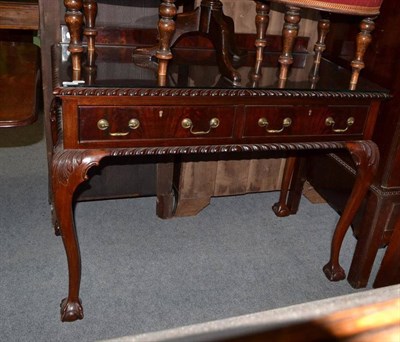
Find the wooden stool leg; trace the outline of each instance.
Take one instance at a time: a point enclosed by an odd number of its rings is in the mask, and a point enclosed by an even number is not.
[[[81,80],[81,60],[83,50],[81,32],[82,34],[83,20],[83,15],[81,11],[83,6],[82,0],[64,0],[64,4],[66,9],[65,18],[65,22],[68,28],[70,35],[70,42],[68,48],[71,54],[73,71],[72,80]]]
[[[88,44],[88,50],[90,51],[94,51],[95,49],[95,38],[97,34],[97,31],[95,27],[95,23],[97,14],[97,1],[95,0],[84,0],[83,4],[85,21],[85,28],[83,34],[86,36]]]
[[[170,49],[171,45],[171,41],[176,29],[174,18],[177,14],[177,10],[175,4],[175,0],[162,0],[159,10],[160,18],[158,25],[159,37],[159,48],[156,53],[156,57],[157,57],[159,61],[158,72],[158,80],[160,85],[162,86],[166,84],[167,69],[169,60],[173,57]]]
[[[339,259],[340,249],[345,235],[368,190],[373,178],[376,173],[379,161],[379,151],[375,143],[367,141],[347,142],[346,146],[358,168],[355,182],[350,196],[347,202],[343,212],[338,222],[332,239],[331,248],[331,256],[329,262],[322,268],[328,279],[332,281],[338,281],[344,279],[346,275],[344,269],[340,266]]]
[[[97,14],[97,0],[84,0],[83,4],[85,21],[85,28],[83,33],[86,37],[88,46],[85,66],[84,67],[84,80],[87,85],[93,85],[95,81],[97,74],[97,68],[95,64],[96,57],[95,46],[95,39],[97,35],[97,30],[95,27],[96,18]]]
[[[318,23],[318,38],[316,43],[314,47],[314,63],[310,75],[310,80],[312,84],[312,88],[314,88],[319,78],[319,68],[321,62],[322,54],[326,50],[325,40],[330,28],[330,20],[322,18]]]
[[[301,19],[300,14],[300,8],[292,6],[287,6],[287,7],[284,19],[285,19],[285,23],[282,31],[283,41],[283,47],[282,52],[279,58],[280,67],[279,82],[279,87],[284,88],[287,80],[289,67],[293,62],[293,57],[292,52],[294,47],[295,41],[297,37],[299,28],[299,23]]]
[[[256,15],[255,19],[256,29],[256,38],[255,42],[256,52],[256,61],[254,70],[253,79],[256,83],[261,77],[261,66],[263,61],[263,57],[264,49],[267,44],[266,37],[266,33],[268,28],[269,20],[269,15],[270,7],[269,2],[256,0]]]
[[[279,217],[283,217],[288,216],[297,212],[302,192],[303,187],[306,179],[305,176],[305,158],[299,157],[290,157],[286,159],[279,200],[278,202],[274,204],[272,208],[275,214]]]
[[[351,63],[352,69],[352,74],[349,87],[350,90],[355,90],[358,82],[359,75],[361,71],[365,66],[363,59],[366,51],[368,47],[372,40],[371,33],[374,30],[375,26],[374,22],[372,18],[367,18],[361,21],[360,28],[360,32],[357,36],[356,43],[356,50],[355,57]]]

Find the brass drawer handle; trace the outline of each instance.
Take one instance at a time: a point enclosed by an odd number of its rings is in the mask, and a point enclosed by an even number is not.
[[[266,128],[266,132],[271,133],[279,133],[283,131],[286,128],[290,126],[291,126],[292,122],[291,118],[288,117],[284,118],[282,125],[282,128],[277,130],[269,129],[267,129],[267,128],[269,124],[268,120],[264,117],[263,117],[258,120],[258,124],[260,127],[264,127]]]
[[[219,119],[217,118],[212,118],[209,123],[209,129],[206,131],[194,131],[193,128],[193,123],[190,118],[186,118],[182,120],[181,124],[184,129],[190,129],[190,133],[191,133],[194,135],[204,135],[210,133],[212,129],[214,129],[218,127],[220,123]]]
[[[109,127],[109,122],[105,119],[101,119],[97,122],[97,126],[99,130],[107,130]],[[134,118],[135,119],[130,119],[130,121],[128,123],[128,127],[133,130],[138,128],[140,125],[140,124],[139,120]],[[122,136],[126,136],[131,132],[127,131],[129,132],[109,132],[109,135],[115,137]]]
[[[335,122],[333,118],[332,117],[328,117],[327,119],[326,117],[325,124],[326,126],[330,126],[332,127],[332,131],[336,133],[341,133],[345,132],[353,125],[355,121],[354,117],[349,117],[347,120],[347,124],[346,128],[341,129],[337,128],[337,129],[334,128]]]

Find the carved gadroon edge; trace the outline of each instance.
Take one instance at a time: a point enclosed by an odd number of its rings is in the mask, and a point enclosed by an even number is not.
[[[151,155],[159,155],[198,154],[228,153],[241,152],[285,151],[318,150],[330,150],[346,148],[346,142],[309,142],[305,143],[277,143],[255,144],[241,144],[219,145],[184,146],[160,147],[142,147],[132,148],[110,149],[110,156],[128,156]]]
[[[64,185],[68,184],[69,177],[77,170],[82,173],[80,176],[82,180],[87,179],[87,173],[90,168],[98,165],[102,158],[107,157],[127,156],[174,155],[226,153],[241,152],[255,152],[290,151],[313,150],[337,150],[346,148],[346,142],[308,142],[306,143],[281,143],[259,144],[243,144],[221,145],[183,146],[159,147],[145,147],[127,148],[82,150],[76,149],[63,150],[62,148],[56,148],[53,157],[53,175],[57,175],[59,182]]]
[[[236,89],[223,89],[173,88],[98,88],[76,87],[71,88],[55,87],[54,94],[60,96],[110,96],[145,97],[211,97],[274,97],[297,98],[322,98],[339,99],[343,98],[348,99],[387,99],[391,98],[390,94],[386,92],[366,92],[350,91],[346,92],[340,91],[326,91],[304,90],[245,89],[240,88]]]

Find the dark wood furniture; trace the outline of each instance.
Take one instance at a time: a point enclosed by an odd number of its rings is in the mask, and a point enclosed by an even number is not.
[[[164,83],[167,72],[168,63],[172,58],[171,47],[178,38],[184,34],[191,33],[199,33],[208,37],[211,41],[216,51],[217,63],[221,73],[224,76],[234,84],[240,83],[241,79],[240,74],[236,71],[233,65],[235,60],[239,60],[244,53],[236,48],[234,22],[230,17],[224,15],[222,2],[218,0],[202,0],[200,7],[191,12],[176,15],[175,0],[162,0],[160,7],[160,19],[158,27],[159,35],[159,45],[155,55],[159,60],[158,73],[160,85]]]
[[[267,321],[264,327],[256,326],[247,326],[247,331],[237,331],[239,328],[233,329],[231,335],[225,332],[223,342],[239,342],[282,341],[301,342],[338,341],[354,342],[367,341],[397,341],[400,337],[400,317],[399,313],[400,299],[393,297],[393,299],[382,301],[367,305],[358,303],[357,306],[334,312],[314,318],[310,318],[308,314],[304,314],[305,318],[298,322],[293,319],[278,325],[280,327],[273,328]],[[179,337],[188,340],[198,338],[194,333],[189,336]],[[202,340],[212,340],[211,336],[203,333]],[[216,338],[217,333],[213,333]]]
[[[2,62],[2,67],[0,71],[0,128],[23,126],[33,123],[37,118],[40,99],[39,95],[40,93],[39,86],[40,80],[39,57],[39,48],[31,43],[20,41],[13,42],[7,41],[0,41],[0,58]]]
[[[37,119],[40,96],[39,86],[40,82],[40,74],[39,51],[38,47],[33,44],[33,32],[39,29],[39,13],[37,1],[32,0],[20,1],[0,1],[0,60],[2,60],[0,74],[0,101],[1,105],[0,110],[0,128],[5,127],[14,127],[27,125],[32,123]]]
[[[230,17],[224,15],[222,1],[202,0],[200,7],[193,10],[177,14],[176,0],[162,0],[159,9],[160,19],[158,24],[159,42],[155,47],[141,51],[155,56],[158,60],[158,72],[160,85],[166,84],[166,79],[168,62],[172,59],[171,47],[183,34],[199,33],[208,37],[217,51],[216,58],[222,75],[234,83],[240,82],[240,76],[233,66],[234,59],[238,60],[244,53],[236,48],[234,22]],[[79,80],[80,74],[80,65],[82,49],[82,27],[84,27],[83,34],[86,38],[88,43],[88,49],[94,49],[97,32],[96,28],[97,4],[96,0],[77,1],[65,0],[66,12],[65,20],[71,35],[69,50],[72,54],[74,78]],[[191,6],[183,9],[191,9]]]
[[[1,0],[0,3],[0,28],[4,29],[23,30],[37,30],[39,26],[39,17],[38,0],[19,0],[7,1]]]
[[[298,33],[301,16],[300,12],[301,8],[309,8],[326,12],[360,16],[368,16],[360,23],[360,32],[356,37],[356,47],[354,57],[351,62],[352,72],[351,78],[349,82],[349,89],[355,90],[357,85],[360,72],[365,66],[364,61],[364,55],[371,41],[371,32],[375,29],[374,19],[379,13],[380,6],[383,0],[360,0],[356,1],[352,0],[314,0],[310,1],[298,0],[270,0],[273,2],[284,4],[286,8],[282,33],[283,39],[283,46],[282,53],[279,59],[280,67],[279,79],[283,87],[286,81],[290,66],[293,61],[292,51]],[[325,49],[325,39],[330,29],[330,22],[329,17],[325,14],[321,14],[322,18],[318,21],[318,39],[314,47],[314,67],[310,75],[311,78],[318,78],[318,71],[322,54]],[[264,22],[268,23],[269,1],[257,1],[259,9],[260,20],[256,23],[262,26],[258,31],[262,33],[266,31],[268,25],[263,24]],[[263,41],[263,33],[259,37],[259,42]],[[261,43],[259,48],[262,49]]]
[[[361,82],[358,91],[346,91],[349,73],[327,61],[322,62],[320,78],[316,89],[311,89],[308,74],[313,63],[309,56],[300,55],[297,69],[289,79],[285,90],[279,89],[276,76],[278,53],[268,56],[263,67],[263,77],[255,86],[248,76],[253,68],[254,61],[237,69],[241,76],[243,86],[235,86],[218,72],[213,51],[195,52],[176,49],[168,69],[167,86],[159,86],[157,68],[142,55],[135,55],[132,62],[133,49],[128,47],[112,48],[96,47],[96,59],[93,50],[87,50],[82,65],[82,77],[86,83],[76,83],[70,59],[60,58],[67,55],[67,46],[57,46],[54,51],[54,100],[51,118],[54,147],[51,162],[55,230],[62,236],[68,260],[69,280],[69,295],[62,303],[61,315],[63,321],[72,321],[84,317],[79,296],[81,269],[79,248],[74,225],[72,206],[76,189],[90,177],[92,168],[98,166],[104,159],[124,156],[136,159],[156,157],[166,176],[157,188],[158,204],[167,216],[174,208],[174,167],[179,164],[179,156],[202,155],[205,159],[223,155],[227,158],[245,157],[253,152],[263,153],[265,157],[280,156],[305,156],[315,153],[325,153],[337,150],[348,150],[358,167],[357,182],[336,228],[332,243],[331,258],[323,270],[330,280],[344,279],[345,274],[339,263],[339,253],[342,240],[367,189],[378,164],[379,154],[375,144],[370,141],[381,101],[389,96],[385,90],[369,82]],[[361,261],[354,259],[353,265]]]
[[[256,156],[248,162],[238,160],[214,161],[205,163],[183,162],[181,169],[181,183],[178,188],[179,194],[175,216],[193,215],[205,207],[210,201],[211,196],[221,196],[249,192],[277,190],[279,188],[283,161],[279,159],[257,159]],[[134,1],[126,0],[109,7],[110,1],[98,2],[98,14],[96,18],[96,26],[98,30],[96,37],[96,44],[105,45],[132,45],[138,47],[147,53],[152,52],[142,47],[155,46],[153,53],[157,50],[157,12],[160,1],[156,0],[147,2],[141,5]],[[80,192],[78,196],[79,200],[102,198],[128,197],[140,195],[155,194],[155,186],[151,180],[155,178],[156,167],[154,164],[134,165],[118,161],[117,157],[109,163],[103,163],[101,169],[97,175],[90,180],[84,191]],[[59,33],[59,27],[54,24],[64,23],[64,19],[55,6],[47,0],[41,0],[43,29],[42,38],[42,44],[47,46],[42,49],[43,65],[48,65],[48,51],[49,41],[58,42],[64,35]],[[178,29],[173,39],[179,45],[191,48],[214,49],[213,44],[203,34],[181,34]],[[236,34],[236,39],[238,48],[253,54],[255,34]],[[281,37],[277,35],[267,35],[268,51],[281,51]],[[43,85],[46,89],[45,100],[48,109],[52,95],[49,88],[48,70],[44,67],[43,76],[46,80]],[[295,52],[303,53],[307,51],[308,37],[298,37]],[[183,13],[193,10],[194,1],[176,1],[176,6],[183,6]],[[136,18],[144,18],[149,28],[144,29],[135,27]],[[249,15],[244,22],[249,21],[253,27],[256,5],[250,0],[250,7],[254,11],[254,15]],[[144,174],[148,176],[146,182],[137,182],[131,175]],[[233,171],[240,176],[241,182],[232,182],[225,174],[231,175]],[[59,5],[62,14],[65,10],[62,1]],[[263,173],[262,183],[259,180],[258,173]],[[198,181],[205,174],[208,180]],[[247,183],[245,179],[245,173],[249,174]],[[176,22],[183,22],[184,17]],[[192,174],[196,174],[196,178],[192,178]],[[251,58],[254,64],[254,54]]]
[[[151,163],[141,164],[127,163],[127,161],[114,158],[109,164],[106,160],[102,165],[99,171],[86,185],[77,195],[77,200],[81,201],[97,199],[132,197],[142,195],[149,195],[155,193],[155,183],[156,165]],[[65,37],[63,34],[65,26],[64,13],[65,15],[65,8],[62,2],[50,0],[39,0],[40,22],[40,42],[41,46],[40,53],[42,70],[41,71],[43,91],[43,102],[45,121],[44,119],[47,151],[49,163],[49,180],[51,177],[51,169],[50,162],[53,151],[53,146],[50,129],[50,109],[53,98],[52,74],[50,66],[51,64],[51,46],[62,42]],[[127,22],[127,18],[143,16],[143,12],[141,7],[129,7],[129,11],[119,3],[110,9],[105,13],[99,13],[99,23],[110,28],[117,25],[106,21],[118,17],[120,22],[124,17]],[[156,41],[156,33],[154,29],[150,34],[141,30],[132,34],[135,46],[146,44],[150,41]],[[120,44],[120,41],[109,40],[113,43]],[[146,0],[146,4],[138,5],[145,7],[148,3]],[[98,7],[108,4],[103,2]],[[135,176],[141,174],[141,179]],[[144,14],[150,10],[145,9]]]
[[[399,56],[400,46],[398,25],[400,14],[397,8],[398,2],[394,0],[385,0],[382,5],[380,15],[376,21],[376,27],[371,45],[365,56],[365,65],[364,76],[390,90],[393,98],[382,105],[382,110],[384,114],[377,123],[373,136],[373,141],[377,143],[381,156],[381,161],[375,178],[362,207],[353,223],[354,232],[370,231],[369,235],[365,237],[366,249],[356,251],[356,257],[365,260],[364,264],[359,268],[352,267],[348,274],[359,280],[352,285],[356,287],[363,287],[367,284],[378,249],[389,244],[391,253],[400,248],[398,239],[391,237],[400,218],[400,81],[400,63]],[[338,211],[342,211],[347,197],[354,182],[354,166],[343,154],[336,154],[329,157],[312,158],[308,179],[329,204]],[[357,29],[357,22],[350,21],[344,21],[340,18],[334,17],[331,22],[336,28],[327,39],[327,52],[331,58],[336,55],[336,62],[346,65],[354,52],[354,47],[350,38]],[[385,263],[373,285],[377,287],[392,282],[398,269],[398,261],[390,258],[385,259]],[[388,259],[393,260],[392,266],[388,268]]]
[[[399,217],[396,223],[388,245],[374,282],[374,287],[380,287],[392,285],[396,284],[400,284],[400,262],[399,264],[400,256],[400,219]]]

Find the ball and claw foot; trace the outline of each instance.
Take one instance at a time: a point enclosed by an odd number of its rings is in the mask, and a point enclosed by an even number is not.
[[[77,302],[68,302],[68,301],[67,297],[61,301],[60,307],[61,307],[60,313],[61,311],[61,321],[64,322],[72,322],[79,319],[83,319],[84,315],[83,314],[83,309],[81,303],[81,301]]]
[[[327,278],[331,281],[338,281],[342,280],[346,278],[346,275],[344,269],[339,265],[338,264],[336,265],[330,262],[329,262],[323,267],[323,271]]]
[[[285,217],[290,215],[290,211],[288,207],[284,204],[282,204],[278,202],[279,203],[275,203],[272,207],[272,209],[276,216],[281,217]]]

